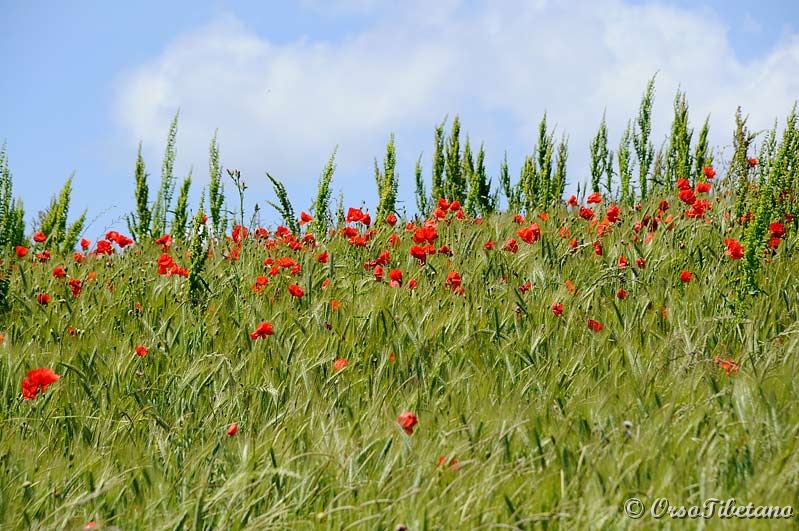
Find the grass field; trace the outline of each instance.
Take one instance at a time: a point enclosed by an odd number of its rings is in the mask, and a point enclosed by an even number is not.
[[[0,324],[0,529],[196,530],[205,529],[671,529],[795,529],[795,519],[658,519],[649,510],[662,497],[676,508],[735,498],[735,505],[799,507],[799,280],[796,223],[781,187],[796,177],[798,133],[756,160],[743,156],[743,180],[733,171],[724,179],[699,166],[699,175],[650,190],[648,197],[623,200],[603,192],[475,217],[449,201],[432,202],[425,216],[396,220],[392,202],[381,192],[380,216],[349,208],[345,219],[314,238],[305,229],[311,215],[286,220],[300,230],[233,227],[217,237],[201,211],[182,238],[108,233],[104,239],[49,253],[52,235],[39,233],[4,251]],[[642,519],[624,513],[637,498],[644,506]],[[391,191],[393,175],[386,163],[384,190]]]

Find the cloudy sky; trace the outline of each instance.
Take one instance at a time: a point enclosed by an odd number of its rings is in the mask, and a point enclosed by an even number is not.
[[[564,1],[376,0],[222,1],[56,2],[9,0],[3,2],[4,29],[0,36],[3,73],[0,77],[0,143],[5,139],[16,193],[23,198],[31,221],[75,170],[73,213],[89,208],[88,237],[95,238],[132,210],[136,145],[141,141],[153,190],[158,184],[166,134],[173,115],[180,108],[176,169],[180,180],[193,168],[195,198],[208,181],[208,144],[217,128],[223,166],[240,169],[248,185],[248,207],[274,198],[264,171],[284,181],[298,211],[309,206],[320,173],[334,148],[338,146],[335,196],[341,190],[348,206],[375,205],[373,157],[381,158],[391,132],[396,136],[401,201],[413,212],[413,164],[421,154],[428,183],[435,125],[458,114],[473,146],[485,142],[489,175],[495,176],[506,150],[514,177],[525,155],[533,150],[538,122],[545,111],[558,133],[569,135],[569,188],[587,180],[588,143],[606,109],[611,144],[614,148],[627,120],[635,115],[646,81],[657,71],[653,134],[657,144],[666,136],[676,88],[686,91],[695,127],[711,115],[711,140],[721,151],[730,144],[735,108],[741,105],[754,129],[770,127],[776,118],[782,122],[799,94],[799,3],[785,0]],[[264,224],[276,221],[273,212],[266,210]]]

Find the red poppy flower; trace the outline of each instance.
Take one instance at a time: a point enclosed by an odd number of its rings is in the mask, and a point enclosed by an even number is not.
[[[22,258],[26,256],[28,252],[27,248],[23,246],[16,246],[15,248],[15,252],[18,257]]]
[[[785,232],[785,228],[783,224],[779,222],[774,222],[769,225],[769,230],[772,237],[780,238],[784,236]]]
[[[602,330],[603,329],[603,325],[597,321],[596,321],[592,319],[588,319],[587,324],[588,328],[594,332],[598,332]]]
[[[734,260],[741,259],[744,255],[744,249],[738,241],[734,239],[725,239],[724,241],[726,248],[725,254]]]
[[[545,212],[543,212],[538,215],[539,219],[543,221],[547,221],[549,219],[549,215]]]
[[[85,238],[81,238],[80,243],[80,245],[83,251],[84,251],[88,250],[91,244],[91,241]]]
[[[323,291],[327,289],[330,281],[328,280],[330,279],[326,279],[322,282],[321,287]]]
[[[692,280],[693,276],[691,272],[687,270],[683,270],[680,275],[680,280],[684,283],[688,283]]]
[[[397,285],[401,285],[402,283],[403,275],[401,270],[397,269],[392,269],[389,273],[389,278],[392,284],[393,283],[397,283]]]
[[[363,213],[360,208],[350,208],[347,212],[347,217],[346,219],[347,223],[352,223],[357,221],[361,221],[363,218]]]
[[[295,284],[292,284],[288,286],[288,290],[290,294],[294,297],[298,298],[303,297],[304,293],[303,289],[299,286]]]
[[[706,193],[710,191],[711,187],[710,183],[704,182],[700,182],[696,184],[695,189],[696,193]]]
[[[426,262],[426,258],[427,254],[424,248],[415,245],[410,248],[410,255],[417,259],[420,265],[424,265]]]
[[[759,161],[758,160],[757,158],[753,157],[748,160],[748,162],[750,167],[753,167],[757,165]]]
[[[616,296],[621,300],[623,300],[627,298],[628,294],[629,293],[625,290],[621,288],[617,291]]]
[[[336,359],[333,363],[333,372],[336,373],[342,370],[346,367],[348,362],[346,358],[338,358],[340,359]]]
[[[685,189],[679,192],[678,196],[680,200],[690,205],[694,204],[696,201],[696,197],[694,191],[690,189]]]
[[[26,376],[22,381],[22,395],[25,400],[32,400],[36,398],[39,392],[45,392],[49,385],[60,379],[60,376],[55,373],[51,368],[37,368],[28,372]]]
[[[579,216],[587,221],[589,221],[593,219],[595,214],[593,210],[590,208],[580,206],[579,211]]]
[[[518,230],[517,234],[525,243],[532,244],[540,240],[541,236],[541,231],[539,226],[537,223],[533,223],[533,224],[527,227]]]
[[[489,240],[489,241],[486,242],[484,246],[485,250],[493,250],[494,246],[495,246],[495,242]]]
[[[173,258],[169,255],[164,253],[159,257],[157,261],[158,267],[158,274],[163,275],[168,274],[171,269],[175,264]]]
[[[596,192],[590,194],[587,198],[587,204],[596,204],[601,203],[602,199],[600,194]]]
[[[459,288],[461,288],[461,278],[459,274],[455,271],[450,271],[447,276],[445,283],[445,287],[453,290],[454,291],[458,291]]]
[[[414,290],[417,287],[418,283],[416,279],[412,279],[408,282],[407,289],[410,291]]]
[[[412,435],[415,427],[418,423],[418,419],[415,414],[409,411],[405,411],[398,416],[398,422],[407,435]]]
[[[644,269],[646,266],[646,260],[642,258],[638,257],[640,258],[636,258],[635,263],[636,261],[636,266],[640,269]]]
[[[531,281],[527,281],[519,287],[519,291],[523,293],[524,293],[530,290],[532,285]]]
[[[626,258],[624,256],[620,256],[618,260],[618,268],[625,268],[628,266],[628,262]]]
[[[682,191],[691,189],[691,186],[689,181],[685,178],[680,177],[682,178],[678,178],[676,185],[678,190]]]
[[[37,295],[37,302],[41,305],[48,305],[50,301],[50,296],[46,293],[42,293]]]
[[[99,240],[96,245],[95,253],[99,255],[109,255],[113,254],[113,248],[110,241],[106,240]]]
[[[620,213],[620,209],[617,205],[613,204],[608,207],[606,214],[607,220],[611,223],[616,223],[619,219]]]
[[[41,231],[37,231],[33,236],[33,240],[38,243],[40,243],[44,242],[47,238],[47,236]]]
[[[380,265],[376,265],[373,270],[374,277],[377,282],[382,282],[384,272],[382,266]]]
[[[398,220],[397,216],[395,214],[391,213],[386,218],[386,223],[393,227],[397,222]]]
[[[593,242],[593,246],[595,254],[598,256],[602,256],[603,254],[603,249],[601,241],[597,240]]]
[[[240,225],[235,225],[231,234],[231,239],[236,243],[240,243],[247,238],[249,232],[247,228]]]
[[[74,297],[76,297],[80,294],[82,287],[82,282],[78,279],[72,278],[68,281],[68,285],[72,291]]]
[[[259,338],[263,338],[274,334],[273,327],[271,323],[266,322],[262,322],[257,325],[255,332],[250,333],[251,339],[255,340]]]
[[[571,195],[567,201],[566,204],[569,206],[577,206],[577,199],[576,195]]]
[[[54,268],[53,273],[52,273],[55,278],[65,278],[66,276],[66,272],[63,267],[58,267]]]
[[[723,360],[718,356],[716,356],[713,361],[714,365],[724,370],[729,375],[737,373],[740,369],[740,365],[729,358]]]
[[[148,353],[149,351],[148,347],[144,346],[136,346],[135,348],[135,352],[137,356],[141,357],[145,357]]]
[[[309,214],[308,213],[303,211],[301,214],[300,218],[299,225],[304,225],[312,221],[313,217]]]
[[[513,221],[518,224],[520,224],[524,223],[524,217],[520,214],[516,214],[514,217]]]
[[[172,244],[172,239],[169,234],[165,234],[160,237],[156,239],[154,243],[162,246],[162,251],[166,252]]]
[[[565,282],[565,286],[568,292],[572,295],[573,295],[577,292],[576,287],[572,282],[570,279]]]
[[[563,313],[563,304],[561,303],[556,302],[551,305],[551,311],[552,311],[554,315],[559,316]]]
[[[715,169],[713,167],[707,166],[703,168],[703,174],[707,179],[711,179],[715,177],[716,173]]]
[[[509,238],[511,239],[507,240],[503,248],[504,250],[509,252],[514,253],[518,252],[518,245],[517,241],[513,238]]]

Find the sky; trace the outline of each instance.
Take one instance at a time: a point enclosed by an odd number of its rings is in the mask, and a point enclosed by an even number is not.
[[[496,183],[500,162],[507,151],[512,178],[516,178],[525,156],[533,150],[541,117],[569,140],[568,191],[588,180],[589,143],[605,111],[611,149],[616,146],[627,121],[635,116],[647,80],[656,74],[652,140],[662,143],[669,128],[675,91],[686,91],[691,123],[698,131],[707,115],[719,166],[729,154],[736,107],[741,106],[753,131],[782,123],[799,95],[799,2],[724,0],[562,0],[430,0],[158,1],[135,2],[0,0],[4,21],[0,39],[0,143],[5,142],[16,195],[23,199],[31,231],[37,215],[74,171],[71,219],[88,208],[87,238],[95,239],[109,229],[126,230],[125,215],[134,209],[134,171],[137,148],[141,141],[152,193],[158,188],[168,127],[179,109],[175,172],[179,183],[191,169],[193,208],[208,180],[208,145],[217,130],[223,167],[239,169],[247,184],[247,218],[257,202],[262,208],[261,224],[274,227],[279,218],[264,202],[276,200],[265,171],[284,182],[297,212],[310,208],[320,173],[337,146],[336,169],[332,184],[334,199],[343,192],[346,206],[368,206],[373,212],[377,194],[373,176],[374,158],[382,161],[389,135],[395,133],[401,208],[415,212],[413,167],[420,155],[429,190],[434,126],[457,115],[474,148],[484,143],[488,173]],[[235,210],[238,200],[225,172],[228,205]]]

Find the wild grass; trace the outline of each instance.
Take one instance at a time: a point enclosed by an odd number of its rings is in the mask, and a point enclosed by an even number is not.
[[[77,529],[94,520],[103,529],[391,529],[402,523],[410,529],[644,529],[659,525],[649,516],[633,521],[621,512],[625,499],[668,497],[674,504],[699,505],[708,497],[735,498],[741,504],[799,506],[799,410],[797,370],[799,280],[794,255],[797,239],[792,231],[760,274],[765,294],[752,300],[744,319],[734,313],[740,262],[725,257],[723,238],[742,237],[742,228],[724,219],[733,204],[720,193],[709,216],[711,223],[678,217],[684,207],[672,196],[673,229],[658,228],[648,244],[633,224],[657,206],[622,210],[622,220],[603,238],[603,257],[594,254],[592,225],[562,207],[540,221],[543,238],[510,254],[501,247],[520,228],[509,215],[439,222],[437,245],[449,245],[453,256],[435,254],[423,268],[409,254],[412,232],[380,222],[367,247],[351,246],[342,235],[298,251],[247,238],[236,261],[222,258],[231,241],[217,241],[203,276],[210,289],[204,309],[185,300],[187,278],[156,274],[160,247],[147,241],[109,257],[87,257],[81,265],[61,257],[42,264],[28,258],[14,260],[0,369],[0,526],[10,529]],[[29,369],[51,366],[62,378],[33,401],[21,400],[20,382]],[[282,269],[259,294],[251,289],[267,258],[290,256],[302,267],[297,277]],[[391,267],[403,271],[402,288],[378,281],[364,263],[388,249]],[[713,520],[712,528],[778,527],[779,521]],[[52,272],[57,265],[85,283],[78,298]],[[420,419],[413,435],[403,433],[396,416],[409,409]],[[249,335],[260,321],[273,322],[275,335],[253,341]],[[461,273],[463,296],[443,288],[448,271]],[[713,363],[715,356],[740,362],[740,371],[729,375]],[[583,243],[574,254],[558,232],[563,225]],[[180,263],[187,248],[176,241],[169,253]],[[299,284],[306,294],[297,300],[286,291],[289,283]],[[333,360],[347,358],[346,369],[333,373]],[[678,279],[685,268],[696,275],[688,285]],[[588,330],[587,318],[605,325],[599,333]],[[51,294],[49,306],[36,303],[40,292]],[[563,315],[553,315],[551,303],[563,302]],[[146,357],[135,355],[136,345],[150,347]],[[686,522],[666,520],[662,525],[679,529]],[[400,237],[397,248],[387,245],[392,233]],[[237,422],[238,434],[227,436],[228,425]],[[564,285],[569,279],[578,289],[572,296]],[[619,287],[629,292],[624,301],[615,297]],[[323,251],[330,253],[327,264],[316,261]],[[487,240],[498,242],[494,251],[483,248]],[[620,254],[631,264],[619,270]]]

